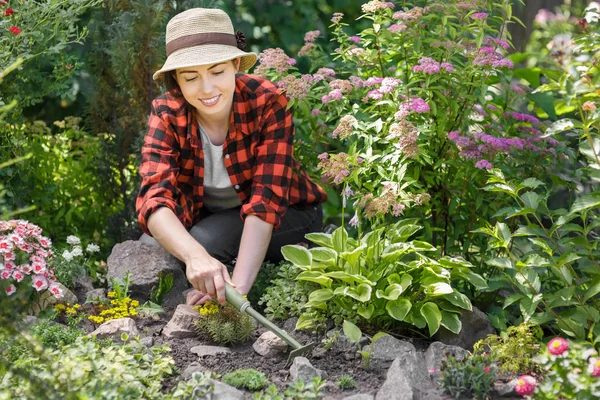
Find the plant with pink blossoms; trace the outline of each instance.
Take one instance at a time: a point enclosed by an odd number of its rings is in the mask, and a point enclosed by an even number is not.
[[[600,398],[600,359],[596,350],[590,344],[583,342],[571,343],[569,350],[557,355],[556,347],[550,344],[559,342],[562,347],[566,341],[561,338],[556,338],[548,344],[548,351],[534,358],[534,361],[541,365],[543,369],[543,379],[538,384],[533,398],[543,400],[571,399],[578,400],[583,400]]]
[[[28,302],[35,301],[41,292],[47,290],[57,297],[62,297],[62,289],[58,286],[52,269],[48,267],[48,262],[54,255],[51,249],[52,244],[49,238],[42,235],[42,229],[26,220],[11,220],[7,221],[0,221],[0,287],[3,292],[3,296],[18,297]]]

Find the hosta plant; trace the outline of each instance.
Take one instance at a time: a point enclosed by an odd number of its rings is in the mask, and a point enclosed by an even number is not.
[[[461,310],[472,310],[469,298],[455,289],[456,282],[460,281],[481,289],[487,287],[484,279],[471,270],[473,265],[461,258],[442,257],[437,259],[437,249],[428,243],[407,239],[422,228],[413,219],[405,219],[392,225],[369,232],[358,240],[351,238],[342,226],[331,234],[321,233],[309,233],[306,238],[319,246],[309,249],[296,245],[283,246],[282,251],[284,257],[302,271],[295,279],[317,283],[320,287],[309,295],[305,308],[334,318],[336,323],[341,324],[342,318],[358,324],[372,323],[384,327],[401,322],[420,329],[428,328],[429,335],[435,334],[441,326],[457,334],[461,328],[459,317]],[[296,329],[308,328],[312,323],[312,318],[305,312],[298,320]]]

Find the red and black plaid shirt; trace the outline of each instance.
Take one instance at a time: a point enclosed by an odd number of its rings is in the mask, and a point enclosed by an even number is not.
[[[251,75],[239,74],[236,78],[236,84],[228,134],[223,145],[223,158],[232,184],[242,203],[240,216],[255,215],[277,228],[289,204],[301,207],[326,201],[327,194],[307,176],[293,156],[293,137],[295,132],[291,110],[285,110],[289,100],[272,82]],[[142,160],[139,172],[143,179],[136,203],[139,223],[143,231],[148,234],[147,222],[150,215],[161,206],[169,207],[188,230],[198,222],[203,202],[204,155],[197,120],[181,93],[166,93],[153,101],[142,152]]]

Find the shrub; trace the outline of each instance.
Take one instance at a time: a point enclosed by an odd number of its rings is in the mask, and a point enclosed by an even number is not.
[[[497,380],[495,362],[493,359],[479,355],[472,355],[467,357],[462,361],[457,361],[452,355],[448,355],[446,359],[442,364],[442,380],[440,383],[444,391],[452,396],[453,398],[458,399],[462,396],[471,396],[477,399],[485,399],[492,388],[493,383]]]
[[[260,390],[267,386],[269,382],[265,374],[254,369],[239,369],[226,374],[222,378],[223,383],[239,388],[244,388],[253,391]]]
[[[491,355],[498,363],[499,373],[506,374],[528,373],[539,374],[539,366],[534,363],[533,359],[540,351],[538,343],[542,338],[542,330],[538,327],[531,327],[526,324],[522,324],[518,326],[512,326],[498,335],[488,335],[488,337],[477,342],[474,346],[474,354]]]
[[[195,320],[194,324],[199,334],[209,337],[215,342],[221,344],[230,344],[246,342],[254,334],[254,324],[252,318],[247,314],[239,311],[229,304],[222,305],[207,301],[204,305],[195,307],[200,312],[200,317]]]

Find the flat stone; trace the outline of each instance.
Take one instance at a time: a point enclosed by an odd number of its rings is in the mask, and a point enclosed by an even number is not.
[[[158,287],[160,273],[173,275],[173,288],[164,296],[162,307],[174,307],[181,303],[181,292],[189,287],[184,271],[184,264],[161,247],[136,241],[130,240],[114,246],[107,260],[107,279],[117,278],[124,279],[128,271],[131,273],[130,282],[131,297],[143,302],[149,300],[149,296],[153,287]]]
[[[433,384],[429,377],[424,361],[414,353],[395,359],[388,370],[385,382],[375,396],[375,400],[422,400],[430,390],[433,389]]]
[[[162,331],[162,335],[168,338],[188,338],[197,336],[194,324],[195,319],[199,317],[199,313],[191,306],[184,304],[177,305],[177,307],[172,318]]]
[[[140,339],[140,343],[147,347],[152,347],[154,344],[154,338],[150,336],[148,336]]]
[[[274,333],[270,331],[267,331],[260,336],[253,344],[253,348],[255,352],[264,357],[276,357],[286,353],[288,348],[288,344]]]
[[[214,386],[214,391],[207,396],[197,398],[199,399],[214,400],[243,400],[245,397],[244,392],[224,383],[215,380],[211,380]]]
[[[292,380],[302,379],[304,383],[308,383],[314,378],[323,376],[323,372],[320,370],[312,366],[308,359],[304,357],[295,357],[289,371]]]
[[[441,326],[437,336],[438,340],[443,343],[449,345],[461,347],[470,351],[473,351],[473,345],[478,341],[485,338],[491,334],[495,334],[496,332],[487,315],[475,307],[473,307],[473,312],[463,310],[460,318],[462,326],[462,330],[457,335]]]
[[[181,376],[183,380],[187,380],[191,378],[194,373],[199,372],[204,372],[205,368],[201,366],[198,362],[192,362],[183,372]]]
[[[108,321],[100,325],[96,330],[89,334],[89,336],[94,336],[101,339],[107,337],[120,338],[121,333],[126,333],[131,337],[140,335],[133,319],[129,318],[121,318]]]
[[[345,397],[341,400],[374,400],[375,397],[373,395],[369,394],[362,394],[361,393],[350,396]]]
[[[443,361],[447,358],[446,354],[450,354],[459,361],[464,360],[470,353],[466,350],[460,347],[447,345],[441,342],[433,342],[428,348],[425,354],[425,361],[426,367],[433,378],[437,381],[442,378],[441,369]]]
[[[191,347],[190,352],[195,354],[200,357],[205,356],[211,356],[219,354],[227,353],[231,353],[231,349],[226,347],[219,346],[201,345]]]
[[[385,368],[389,367],[394,360],[398,358],[403,358],[410,357],[415,358],[417,353],[416,348],[409,342],[400,340],[393,337],[394,336],[387,335],[379,339],[374,343],[371,355],[371,361],[375,366]],[[370,345],[363,347],[363,351],[369,351]]]
[[[84,302],[89,303],[97,301],[104,301],[108,300],[105,290],[101,288],[97,289],[95,289],[89,290],[86,294],[86,298]]]

